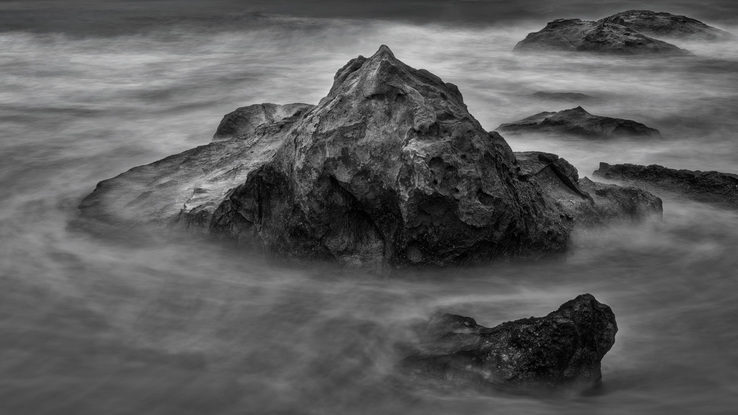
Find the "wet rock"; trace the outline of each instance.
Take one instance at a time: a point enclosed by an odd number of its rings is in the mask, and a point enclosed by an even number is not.
[[[233,242],[245,249],[261,251],[287,258],[334,260],[346,265],[392,267],[470,263],[502,257],[532,258],[565,251],[574,221],[562,206],[542,191],[537,181],[519,174],[519,162],[500,134],[486,132],[468,111],[457,87],[424,70],[416,70],[399,61],[385,45],[372,56],[353,59],[337,72],[330,93],[314,107],[303,104],[250,106],[226,117],[211,143],[129,171],[101,183],[80,205],[83,216],[125,225],[182,227]]]
[[[224,116],[214,135],[213,140],[222,140],[237,137],[246,137],[253,133],[258,128],[266,129],[269,128],[274,128],[278,129],[281,125],[293,122],[315,106],[314,105],[297,103],[284,105],[279,105],[268,103],[240,107],[232,112]]]
[[[594,172],[594,176],[636,185],[658,193],[673,193],[694,201],[709,203],[733,209],[738,208],[738,175],[713,171],[702,171],[678,170],[656,165],[645,166],[630,164],[614,164],[600,163],[599,169]]]
[[[591,294],[583,294],[565,303],[557,310],[544,317],[515,320],[490,328],[479,325],[472,318],[447,314],[435,316],[419,334],[420,341],[416,344],[412,354],[402,361],[403,367],[417,377],[437,379],[456,386],[474,385],[505,390],[535,392],[566,389],[585,390],[599,384],[602,380],[601,361],[613,345],[618,329],[614,314],[609,306],[598,302]]]
[[[521,177],[539,185],[544,195],[559,206],[564,215],[578,225],[587,227],[600,226],[615,222],[638,222],[651,217],[660,217],[662,213],[662,200],[650,193],[634,187],[624,187],[594,182],[587,178],[579,178],[576,168],[562,158],[550,153],[536,152],[516,152]]]
[[[730,33],[708,25],[698,20],[684,16],[661,12],[657,12],[645,10],[630,10],[615,14],[600,20],[599,22],[609,23],[622,25],[649,36],[657,37],[702,40],[728,40],[735,39],[735,36]]]
[[[622,25],[603,21],[597,22],[578,19],[558,19],[548,23],[546,27],[538,32],[531,33],[514,47],[514,51],[564,51],[602,53],[624,55],[691,55],[691,53],[667,42],[655,39]]]
[[[635,121],[601,116],[590,114],[580,106],[575,108],[556,112],[544,112],[510,123],[501,124],[496,130],[503,133],[521,134],[530,133],[571,135],[589,138],[643,137],[660,137],[659,131]]]

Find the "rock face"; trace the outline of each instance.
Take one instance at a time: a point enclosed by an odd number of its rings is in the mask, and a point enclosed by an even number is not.
[[[538,32],[531,33],[514,47],[513,51],[562,51],[591,52],[611,54],[628,55],[656,54],[661,55],[690,55],[689,52],[669,43],[649,37],[625,26],[602,21],[601,22],[585,21],[578,19],[558,19],[548,23],[546,27]]]
[[[594,182],[586,178],[579,178],[577,170],[570,163],[554,154],[539,152],[515,152],[519,164],[521,177],[527,180],[536,182],[550,201],[559,206],[566,216],[581,226],[599,226],[614,222],[637,222],[652,216],[660,217],[662,213],[662,200],[650,193],[634,187],[623,187]]]
[[[676,170],[657,165],[646,166],[629,164],[618,164],[612,165],[605,163],[600,163],[600,167],[593,174],[607,179],[628,182],[658,192],[669,192],[678,194],[695,201],[710,203],[733,209],[738,209],[738,175],[713,171],[704,172],[702,171]]]
[[[661,135],[658,130],[648,127],[643,124],[630,120],[593,115],[589,113],[581,107],[555,112],[544,112],[510,123],[506,123],[499,126],[496,131],[515,134],[534,133],[561,134],[592,138],[639,137],[656,137]]]
[[[437,378],[461,386],[469,384],[520,391],[556,390],[562,388],[586,389],[601,383],[601,360],[614,344],[617,327],[615,316],[610,307],[598,302],[591,294],[583,294],[563,304],[560,308],[544,317],[523,319],[504,323],[493,328],[479,326],[473,318],[447,314],[434,317],[420,335],[421,340],[413,354],[403,361],[404,366],[417,376]]]
[[[423,70],[416,70],[397,60],[385,45],[374,56],[355,58],[338,71],[329,94],[316,106],[297,104],[282,106],[267,104],[242,108],[225,117],[211,143],[129,171],[102,183],[79,205],[84,216],[118,224],[147,226],[158,224],[186,228],[237,242],[239,246],[293,258],[335,260],[347,265],[392,266],[465,263],[511,256],[534,256],[564,251],[572,226],[581,218],[574,218],[529,175],[522,174],[516,157],[499,133],[487,133],[468,112],[458,88]]]
[[[684,16],[670,14],[663,12],[656,12],[645,10],[630,10],[615,14],[600,20],[599,22],[609,23],[622,25],[649,36],[685,39],[708,40],[727,40],[736,38],[730,33],[708,25],[698,20]]]

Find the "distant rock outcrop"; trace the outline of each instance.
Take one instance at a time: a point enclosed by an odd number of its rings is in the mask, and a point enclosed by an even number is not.
[[[738,175],[713,171],[706,171],[676,170],[657,165],[646,166],[630,164],[614,164],[600,163],[600,167],[592,174],[602,178],[624,182],[646,188],[655,192],[668,192],[677,194],[696,201],[714,204],[733,209],[738,209]]]
[[[726,40],[735,39],[735,36],[728,32],[708,25],[698,20],[684,16],[661,12],[657,12],[646,10],[630,10],[615,14],[600,20],[599,22],[609,23],[622,25],[649,36],[658,37],[703,40]]]
[[[523,319],[504,323],[492,328],[480,327],[473,318],[447,314],[434,317],[419,333],[420,340],[409,357],[402,362],[405,369],[422,378],[434,378],[463,387],[473,384],[515,391],[554,391],[563,388],[585,390],[601,383],[601,360],[613,345],[618,329],[614,314],[609,306],[599,303],[591,294],[583,294],[563,304],[560,308],[544,317]]]
[[[558,19],[548,23],[546,27],[539,32],[531,33],[514,47],[514,51],[563,51],[590,52],[625,55],[653,55],[691,55],[689,52],[669,43],[652,38],[622,25],[605,22],[584,21],[580,19]]]
[[[538,91],[530,95],[530,97],[535,99],[542,100],[554,101],[569,102],[586,102],[595,101],[597,98],[584,94],[580,93],[564,92],[552,92]]]
[[[556,112],[544,112],[510,123],[501,124],[496,130],[503,133],[512,133],[516,134],[527,133],[546,133],[570,135],[592,138],[639,137],[657,137],[661,135],[658,130],[648,127],[643,124],[630,120],[592,115],[580,106],[575,108]]]
[[[458,89],[427,71],[414,69],[399,61],[385,45],[372,56],[353,59],[336,73],[330,93],[315,106],[296,104],[283,106],[267,105],[245,107],[225,117],[212,143],[139,167],[100,183],[80,206],[84,216],[119,224],[149,226],[156,223],[187,228],[237,242],[239,246],[293,258],[334,260],[349,265],[396,265],[467,263],[511,256],[533,257],[565,250],[571,228],[578,220],[542,190],[537,181],[520,173],[519,162],[500,134],[486,132],[469,113]]]

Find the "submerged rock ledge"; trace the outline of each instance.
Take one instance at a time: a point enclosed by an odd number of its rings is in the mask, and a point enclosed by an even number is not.
[[[210,144],[180,153],[104,181],[79,205],[83,216],[125,226],[173,225],[233,241],[246,249],[259,250],[288,258],[334,260],[347,265],[368,266],[469,263],[503,257],[535,257],[565,251],[573,225],[601,223],[614,219],[638,220],[660,211],[660,200],[644,192],[609,186],[607,192],[589,182],[579,183],[575,168],[568,166],[564,174],[556,173],[566,161],[540,162],[557,156],[537,157],[535,162],[520,162],[500,134],[486,132],[469,112],[457,87],[422,69],[413,69],[400,61],[384,45],[372,56],[354,58],[336,73],[330,93],[316,105],[300,104],[283,105],[265,104],[243,107],[225,116]]]
[[[462,387],[470,385],[485,386],[505,390],[530,392],[555,391],[563,388],[583,391],[601,383],[601,360],[614,344],[618,329],[614,314],[609,306],[598,302],[591,294],[583,294],[565,303],[557,310],[544,317],[523,319],[504,323],[492,328],[482,327],[472,318],[448,314],[433,317],[426,326],[419,330],[419,342],[412,346],[413,350],[409,356],[403,360],[402,366],[412,374],[424,378],[433,378]]]
[[[652,165],[646,166],[630,164],[616,164],[600,163],[599,169],[594,171],[593,175],[611,180],[620,181],[646,188],[655,192],[667,192],[677,194],[692,200],[713,204],[738,210],[738,175],[713,171],[697,171],[672,169],[658,165]]]

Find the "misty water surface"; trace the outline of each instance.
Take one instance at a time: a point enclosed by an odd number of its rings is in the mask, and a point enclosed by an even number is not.
[[[586,93],[598,99],[582,105],[592,113],[634,119],[661,130],[662,140],[600,142],[558,137],[506,137],[514,150],[545,150],[564,156],[588,177],[600,161],[625,162],[738,173],[738,44],[679,44],[695,52],[694,58],[642,59],[571,55],[521,56],[509,52],[516,42],[544,23],[500,25],[488,28],[378,21],[257,16],[241,27],[215,30],[176,24],[136,34],[84,35],[22,30],[0,32],[0,184],[4,193],[0,203],[0,414],[138,414],[561,413],[572,414],[733,413],[738,402],[738,334],[734,328],[738,309],[738,213],[664,196],[664,220],[576,233],[571,252],[561,261],[527,264],[494,264],[473,268],[398,272],[382,275],[319,264],[289,265],[211,245],[183,235],[123,233],[89,234],[69,225],[77,216],[77,203],[100,181],[133,167],[208,142],[222,116],[239,106],[255,103],[316,102],[329,91],[335,71],[357,54],[372,55],[381,44],[388,44],[399,59],[414,67],[427,69],[459,87],[472,114],[488,129],[542,111],[561,110],[577,104],[531,100],[533,91]],[[457,390],[416,383],[396,371],[397,344],[410,339],[409,326],[440,310],[471,316],[484,325],[547,313],[584,291],[613,307],[620,328],[614,347],[603,360],[604,390],[598,396],[541,398]]]

